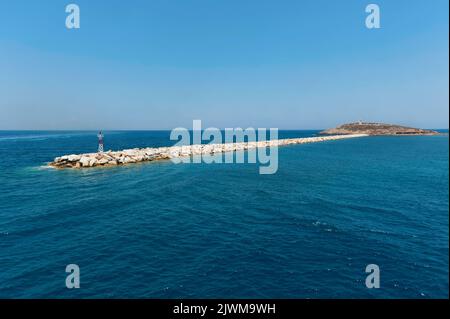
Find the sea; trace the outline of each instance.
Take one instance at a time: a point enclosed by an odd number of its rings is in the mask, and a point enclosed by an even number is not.
[[[376,136],[280,147],[276,174],[260,175],[258,163],[211,164],[197,163],[150,162],[119,167],[59,170],[47,168],[46,163],[61,155],[95,152],[97,148],[97,131],[0,131],[0,298],[449,298],[449,133],[437,136]],[[169,131],[104,131],[105,149],[119,150],[129,148],[173,145]],[[80,288],[69,289],[66,285],[67,265],[76,265],[80,271]],[[379,268],[379,288],[368,288],[366,282],[373,272],[366,271],[369,264]],[[279,131],[279,138],[316,136],[319,131]]]

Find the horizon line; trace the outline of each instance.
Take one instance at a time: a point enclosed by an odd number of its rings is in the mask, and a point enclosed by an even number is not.
[[[23,131],[21,132],[32,131],[50,131],[59,132],[68,131],[91,132],[96,132],[100,131],[104,132],[121,131],[171,131],[175,129],[173,128],[171,129],[0,129],[0,132]],[[326,128],[303,129],[299,128],[272,128],[273,129],[277,129],[280,131],[318,131],[328,129]],[[242,129],[244,130],[253,127],[242,128],[244,127],[228,127],[226,128],[218,128],[219,130],[232,129]],[[420,127],[420,129],[435,130],[450,130],[449,128],[432,128]],[[270,129],[270,127],[259,127],[259,128]],[[195,130],[189,129],[190,132]],[[258,128],[253,128],[257,130]],[[205,129],[200,130],[204,131]]]

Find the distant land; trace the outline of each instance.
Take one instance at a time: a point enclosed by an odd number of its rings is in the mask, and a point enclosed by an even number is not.
[[[441,133],[431,130],[415,128],[397,125],[381,123],[359,122],[355,122],[341,125],[335,128],[328,129],[321,132],[319,134],[328,135],[341,135],[356,134],[379,135],[437,135]]]

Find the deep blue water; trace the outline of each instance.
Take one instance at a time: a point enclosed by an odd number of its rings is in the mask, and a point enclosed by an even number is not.
[[[411,298],[448,297],[449,272],[449,136],[371,137],[283,147],[279,149],[279,169],[275,175],[259,175],[257,164],[174,164],[169,161],[140,164],[123,167],[80,170],[57,170],[41,168],[45,163],[60,155],[96,151],[96,132],[0,132],[0,298],[143,297],[152,298],[198,297],[345,298]],[[110,149],[170,145],[169,132],[105,132],[105,148]],[[69,290],[65,286],[65,266],[73,262],[81,267],[81,288]],[[381,289],[367,289],[365,285],[365,266],[372,263],[379,265],[381,272]],[[315,131],[280,131],[280,137],[311,136]]]

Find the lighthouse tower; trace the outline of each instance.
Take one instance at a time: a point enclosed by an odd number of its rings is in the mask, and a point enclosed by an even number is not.
[[[104,151],[103,136],[102,132],[100,131],[97,136],[98,138],[98,152],[101,153]]]

